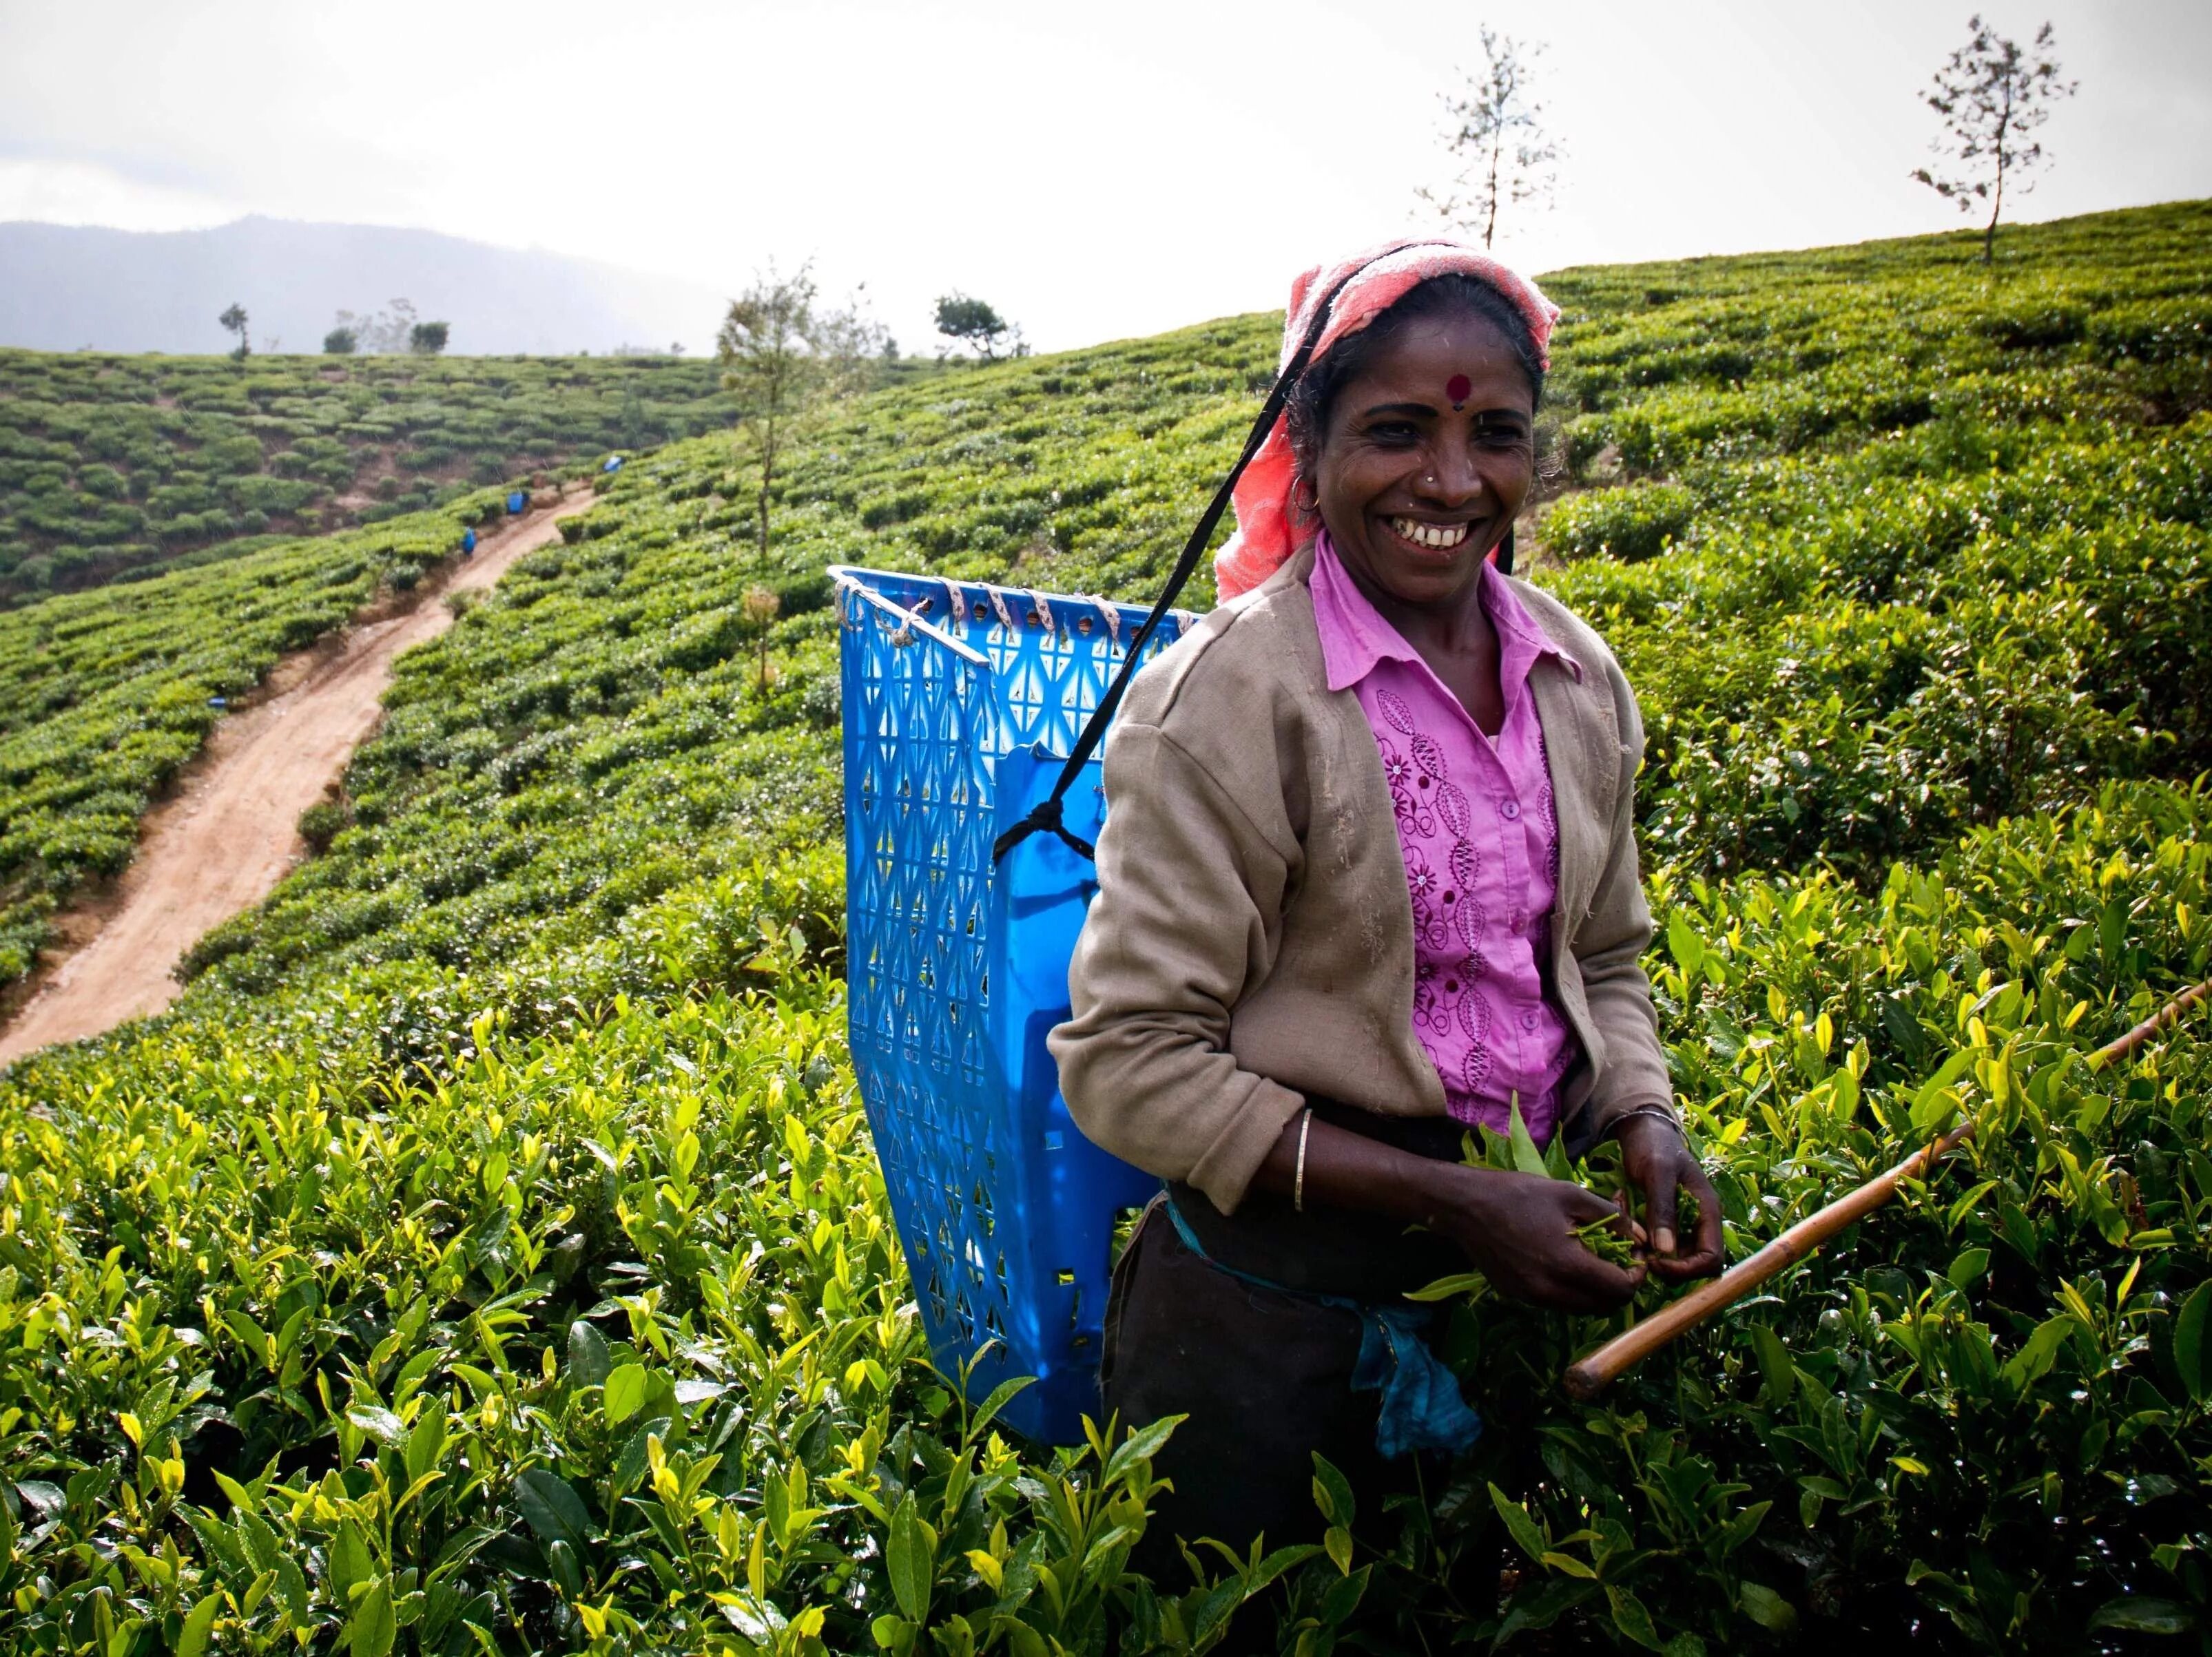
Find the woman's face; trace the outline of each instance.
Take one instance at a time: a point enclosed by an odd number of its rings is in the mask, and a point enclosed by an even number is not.
[[[1413,606],[1446,606],[1471,591],[1484,557],[1509,530],[1534,481],[1534,457],[1532,386],[1510,345],[1492,324],[1470,312],[1415,319],[1386,343],[1363,370],[1340,387],[1328,415],[1313,481],[1320,513],[1340,558],[1364,585]]]

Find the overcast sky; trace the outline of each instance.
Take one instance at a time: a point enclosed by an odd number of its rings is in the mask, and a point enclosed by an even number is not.
[[[1445,177],[1437,94],[1478,58],[1480,20],[1547,45],[1540,89],[1567,154],[1556,209],[1504,223],[1499,251],[1525,268],[1830,243],[1954,227],[1960,215],[1910,178],[1936,128],[1917,95],[1965,29],[1972,0],[1844,4],[1747,0],[1486,4],[1478,0],[1059,4],[633,0],[339,3],[333,0],[0,0],[0,217],[181,229],[246,214],[420,226],[517,247],[536,246],[738,289],[765,258],[811,259],[833,291],[862,282],[907,349],[928,347],[932,298],[956,286],[995,302],[1048,349],[1280,305],[1298,267],[1415,226],[1414,188]],[[2030,219],[2212,194],[2212,3],[2205,0],[1994,0],[1985,15],[2023,39],[2047,16],[2079,92],[2044,132],[2054,161],[2019,208]]]

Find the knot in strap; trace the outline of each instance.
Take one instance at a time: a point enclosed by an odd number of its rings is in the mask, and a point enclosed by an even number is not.
[[[1048,832],[1056,835],[1083,859],[1096,861],[1095,846],[1064,827],[1062,798],[1056,792],[1040,802],[994,841],[993,851],[994,862],[1002,859],[1012,848],[1033,833]]]

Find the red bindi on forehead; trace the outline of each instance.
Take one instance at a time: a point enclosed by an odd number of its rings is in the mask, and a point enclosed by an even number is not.
[[[1455,410],[1463,407],[1471,394],[1472,384],[1468,377],[1463,373],[1453,375],[1447,383],[1446,393]]]

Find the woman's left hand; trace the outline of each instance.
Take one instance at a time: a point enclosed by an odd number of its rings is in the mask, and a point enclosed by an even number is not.
[[[1701,1166],[1673,1124],[1646,1114],[1624,1121],[1616,1136],[1622,1147],[1624,1171],[1643,1197],[1645,1229],[1652,1247],[1649,1263],[1653,1274],[1667,1281],[1681,1281],[1719,1274],[1723,1266],[1723,1240],[1720,1200]],[[1686,1249],[1678,1248],[1677,1193],[1686,1187],[1696,1199],[1698,1211],[1694,1234]]]

